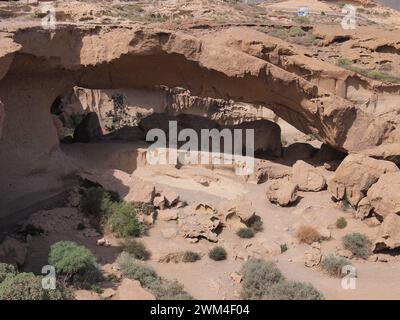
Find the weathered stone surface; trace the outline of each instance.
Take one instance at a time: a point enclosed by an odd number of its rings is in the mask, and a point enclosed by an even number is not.
[[[257,160],[255,165],[255,169],[253,174],[253,178],[258,185],[265,182],[268,180],[276,179],[280,179],[286,177],[291,177],[292,173],[291,167],[287,166],[281,164],[266,160]]]
[[[313,243],[309,249],[305,252],[304,257],[304,262],[305,266],[310,267],[315,267],[319,265],[321,261],[322,258],[321,247],[319,243]]]
[[[157,219],[161,220],[162,221],[168,221],[177,220],[179,211],[175,209],[166,209],[162,210],[159,210],[157,214]]]
[[[161,210],[165,209],[166,205],[166,202],[164,197],[160,195],[159,196],[155,196],[153,200],[153,203],[154,207],[155,207]]]
[[[194,36],[180,32],[155,29],[138,25],[118,28],[99,25],[95,35],[89,27],[73,24],[54,30],[54,37],[48,39],[36,28],[28,28],[14,32],[1,33],[0,72],[1,76],[0,95],[7,117],[7,126],[3,126],[3,133],[0,142],[0,164],[3,169],[0,173],[0,206],[10,212],[32,205],[16,200],[30,198],[22,192],[27,176],[20,172],[33,172],[43,167],[44,162],[52,163],[56,169],[63,160],[59,148],[59,142],[48,109],[59,95],[74,86],[111,89],[143,87],[151,88],[162,83],[171,88],[184,86],[193,96],[229,99],[238,102],[264,105],[273,110],[277,115],[305,133],[314,135],[320,140],[340,150],[356,152],[398,139],[400,131],[392,122],[368,113],[356,104],[320,87],[314,82],[286,69],[281,62],[288,59],[288,65],[300,60],[308,69],[315,60],[305,55],[303,51],[295,52],[291,46],[265,34],[249,28],[227,28]],[[35,193],[50,196],[50,191],[60,187],[60,179],[74,170],[70,168],[66,170],[48,170],[52,180],[45,185],[37,182]],[[332,65],[318,61],[320,71]],[[208,109],[202,110],[197,109],[192,112],[208,115]],[[77,50],[64,50],[73,43]],[[173,106],[171,112],[182,112]],[[274,57],[275,64],[269,59],[270,55]],[[148,72],[156,67],[158,72]],[[181,71],[177,77],[177,67]],[[163,117],[161,124],[167,123]],[[59,157],[50,158],[59,153]],[[4,195],[13,195],[10,199]]]
[[[400,171],[394,163],[382,160],[378,160],[359,154],[352,154],[347,156],[338,168],[332,178],[328,180],[328,190],[336,200],[347,200],[353,207],[357,207],[359,201],[367,195],[367,192],[372,185],[377,182],[380,176],[386,173],[394,173]]]
[[[315,168],[311,165],[303,161],[299,160],[294,164],[293,169],[293,173],[292,178],[294,183],[298,185],[299,190],[304,191],[312,191],[316,192],[325,189],[326,183],[324,176]]]
[[[248,223],[255,215],[255,209],[254,209],[251,201],[243,199],[239,199],[235,201],[226,201],[222,203],[219,210],[219,214],[222,216],[222,220],[225,225],[232,229],[236,230],[245,227]]]
[[[182,209],[179,214],[178,223],[179,232],[183,237],[191,239],[198,240],[202,238],[206,239],[212,242],[218,242],[218,236],[216,232],[221,223],[218,213],[214,208],[206,204],[199,203],[188,206]]]
[[[355,216],[360,219],[365,219],[370,216],[371,213],[373,208],[372,207],[368,197],[364,197],[364,198],[360,200],[357,206],[357,210]]]
[[[282,178],[284,179],[271,180],[267,181],[266,186],[266,195],[269,201],[277,204],[281,206],[287,206],[297,201],[298,197],[297,191],[299,187],[288,178]]]
[[[400,248],[400,215],[392,213],[387,215],[385,219],[379,228],[378,234],[374,244],[375,245],[374,252],[378,252],[382,250],[389,249],[395,249]]]
[[[125,199],[128,201],[132,201],[148,203],[153,203],[154,198],[156,194],[155,186],[152,184],[147,182],[140,179],[135,179],[135,182],[132,187],[132,192],[130,192],[130,196],[129,199]]]
[[[379,216],[380,218],[385,219],[385,217],[391,214],[400,214],[400,171],[395,173],[389,173],[382,175],[376,183],[372,185],[367,194],[368,199],[375,214]]]
[[[118,287],[115,294],[112,298],[112,300],[155,300],[155,299],[154,295],[142,288],[142,287],[138,281],[124,278],[121,283]]]

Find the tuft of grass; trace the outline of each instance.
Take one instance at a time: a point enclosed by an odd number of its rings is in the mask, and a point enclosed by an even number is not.
[[[226,251],[223,247],[219,246],[217,246],[210,250],[208,254],[209,258],[215,261],[219,261],[226,260],[227,256],[227,252]]]
[[[291,37],[302,37],[306,35],[306,33],[301,27],[297,26],[292,26],[289,30],[288,35]]]
[[[201,259],[201,257],[198,253],[191,251],[185,251],[183,255],[182,260],[185,263],[192,263],[197,261]]]
[[[287,251],[288,249],[288,245],[285,243],[280,245],[281,253],[283,253]]]
[[[321,266],[323,270],[327,272],[330,276],[335,277],[341,277],[342,275],[342,268],[347,265],[351,265],[350,261],[342,257],[338,257],[332,254],[329,255],[325,257],[324,257],[321,263]]]
[[[339,58],[336,64],[346,69],[354,72],[364,76],[371,79],[378,80],[384,82],[396,83],[400,83],[400,78],[389,75],[376,69],[369,70],[363,69],[353,65],[352,61],[351,61],[346,58]]]
[[[263,298],[274,300],[324,300],[323,294],[318,291],[312,284],[308,283],[292,281],[282,281],[274,285],[273,285],[268,296]]]
[[[150,257],[150,253],[149,252],[146,248],[144,244],[138,241],[129,239],[124,242],[123,247],[123,251],[128,253],[135,257],[137,259],[142,260],[146,260]]]
[[[347,222],[345,218],[343,217],[339,217],[341,218],[338,218],[335,224],[336,226],[336,228],[341,229],[343,229],[347,226]]]
[[[236,233],[240,238],[244,238],[247,239],[254,237],[254,232],[252,228],[244,227],[246,228],[240,228]]]
[[[319,242],[322,238],[318,231],[314,228],[310,226],[302,226],[296,231],[296,236],[300,243],[302,243],[311,244],[315,242]]]
[[[371,255],[372,251],[372,244],[370,240],[363,234],[357,233],[353,233],[345,236],[342,240],[344,248],[351,251],[355,257],[366,259]]]

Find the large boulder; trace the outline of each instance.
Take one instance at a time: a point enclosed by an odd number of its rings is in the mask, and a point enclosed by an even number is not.
[[[335,199],[340,200],[347,200],[353,207],[357,207],[360,200],[366,196],[369,189],[373,184],[377,182],[381,175],[388,173],[394,173],[400,171],[395,164],[391,162],[382,160],[377,160],[361,154],[351,154],[344,159],[332,178],[328,180],[328,190]]]
[[[220,218],[219,218],[217,210],[210,206],[202,203],[198,203],[186,207],[181,210],[178,217],[178,223],[179,233],[185,238],[187,238],[191,241],[196,242],[201,239],[206,239],[212,242],[217,242],[218,240],[217,235],[218,237],[217,231],[221,224]]]
[[[381,225],[379,229],[377,238],[374,244],[375,245],[374,252],[376,252],[388,249],[395,249],[400,248],[400,216],[391,212],[385,219]]]
[[[274,162],[266,160],[260,160],[256,159],[255,168],[252,179],[258,184],[266,182],[268,180],[285,178],[286,177],[291,177],[292,173],[291,167],[287,166]]]
[[[382,175],[376,183],[372,185],[367,194],[370,204],[376,215],[383,219],[387,216],[391,214],[400,214],[400,171],[395,173],[389,173]]]
[[[251,201],[243,199],[239,199],[235,201],[226,201],[222,203],[220,207],[219,212],[222,217],[223,223],[232,229],[236,230],[247,226],[250,221],[255,217],[255,210],[253,206]]]
[[[298,197],[297,191],[299,187],[288,178],[282,178],[284,179],[269,180],[266,184],[266,195],[269,201],[277,204],[281,206],[287,206],[297,201]]]
[[[293,171],[293,182],[298,185],[299,190],[304,191],[312,191],[316,192],[324,189],[326,185],[326,181],[323,175],[315,168],[311,165],[299,159],[294,165],[292,169]]]
[[[97,113],[93,112],[89,112],[83,119],[79,125],[75,128],[74,133],[74,142],[78,142],[87,143],[96,139],[100,138],[103,134],[99,119]]]

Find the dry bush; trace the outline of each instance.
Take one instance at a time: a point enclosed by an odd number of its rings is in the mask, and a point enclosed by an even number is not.
[[[296,237],[299,241],[301,243],[311,244],[315,242],[319,242],[322,238],[318,231],[314,228],[310,226],[301,226],[298,230],[296,234]]]

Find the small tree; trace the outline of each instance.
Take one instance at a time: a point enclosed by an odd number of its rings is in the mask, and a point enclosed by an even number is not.
[[[85,286],[93,284],[100,279],[101,275],[96,262],[96,259],[92,253],[86,247],[78,245],[76,243],[68,241],[62,241],[56,243],[51,246],[48,259],[49,263],[55,267],[57,272],[58,272],[64,276],[66,281],[72,280],[74,283]]]
[[[111,118],[111,124],[106,126],[107,130],[111,131],[118,130],[126,126],[130,126],[134,125],[133,117],[129,117],[128,108],[126,104],[126,98],[123,94],[117,93],[112,95],[111,100],[113,104],[113,110],[107,112],[106,115]]]

